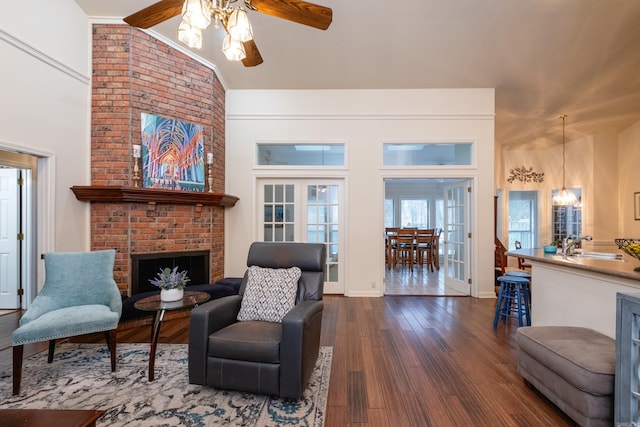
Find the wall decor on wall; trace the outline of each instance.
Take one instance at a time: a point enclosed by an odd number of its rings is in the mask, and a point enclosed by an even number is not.
[[[527,183],[532,182],[540,183],[544,181],[544,172],[537,173],[533,171],[533,166],[527,169],[524,165],[520,167],[512,168],[509,172],[509,177],[507,178],[507,182],[512,183],[516,180]]]
[[[634,195],[634,216],[635,220],[640,220],[640,192],[635,192]]]
[[[203,133],[203,126],[190,123],[181,120],[165,118],[150,114],[141,113],[141,133],[142,151],[143,187],[191,191],[204,191],[205,185]]]

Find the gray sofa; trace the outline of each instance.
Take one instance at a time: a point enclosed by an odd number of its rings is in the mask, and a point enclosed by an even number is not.
[[[296,243],[270,243],[256,242],[251,245],[246,265],[274,269],[282,269],[298,266],[302,271],[298,283],[294,308],[285,315],[281,323],[261,321],[238,321],[237,317],[247,284],[247,273],[241,285],[239,294],[208,302],[194,309],[191,313],[189,339],[189,383],[224,389],[230,389],[297,399],[301,397],[314,366],[319,352],[323,305],[322,301],[326,255],[326,246],[322,244]]]

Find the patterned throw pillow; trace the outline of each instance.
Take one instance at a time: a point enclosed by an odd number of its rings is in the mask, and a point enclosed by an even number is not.
[[[250,266],[248,272],[248,278],[237,320],[242,321],[264,321],[281,323],[283,317],[294,307],[298,283],[301,273],[300,268],[296,267],[285,269],[275,269]]]

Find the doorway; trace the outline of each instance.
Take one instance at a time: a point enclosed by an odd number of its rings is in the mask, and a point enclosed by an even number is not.
[[[343,181],[339,179],[259,179],[258,184],[257,217],[259,222],[257,240],[268,242],[293,242],[324,243],[327,248],[327,257],[324,290],[325,293],[344,294],[344,231],[340,219],[344,217],[344,189]]]
[[[35,196],[34,185],[37,167],[37,157],[0,150],[0,310],[13,310],[24,308],[26,304],[25,297],[29,290],[35,288],[32,283],[35,278],[35,246],[36,239]]]
[[[470,188],[472,180],[465,178],[386,178],[384,182],[385,192],[384,219],[385,227],[409,227],[433,229],[440,235],[436,256],[439,269],[415,265],[413,269],[406,268],[402,265],[397,265],[391,268],[385,265],[385,295],[470,296],[469,276],[471,261],[468,239],[471,231],[470,212]]]

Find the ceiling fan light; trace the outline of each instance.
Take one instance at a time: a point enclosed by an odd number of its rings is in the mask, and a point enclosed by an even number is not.
[[[193,27],[187,22],[183,19],[180,24],[178,30],[178,39],[183,43],[189,47],[199,49],[202,47],[202,33],[201,29]]]
[[[187,22],[192,27],[200,29],[204,29],[210,25],[211,21],[211,16],[204,0],[185,0],[182,11],[183,20]]]
[[[229,35],[227,35],[224,40],[222,48],[222,51],[227,59],[231,61],[240,61],[246,57],[246,53],[243,44],[239,41],[234,39]]]
[[[240,8],[235,8],[232,12],[229,17],[227,23],[227,30],[231,37],[241,42],[245,42],[250,40],[253,38],[251,25],[250,25],[246,11]]]

